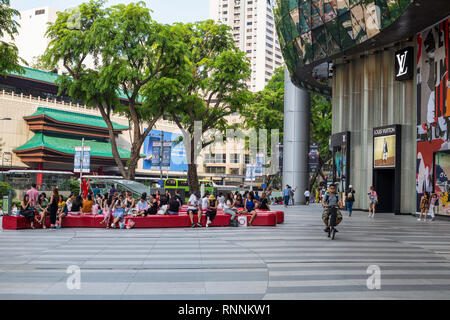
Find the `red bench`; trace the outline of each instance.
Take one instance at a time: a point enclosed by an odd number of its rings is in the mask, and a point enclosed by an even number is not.
[[[189,216],[183,212],[178,215],[156,215],[141,217],[125,216],[126,221],[130,219],[135,222],[134,228],[164,228],[187,227],[191,227]],[[70,214],[63,219],[62,228],[105,228],[100,223],[103,219],[103,215],[94,215],[90,214],[82,215],[72,215]],[[3,216],[3,220],[2,225],[5,230],[29,229],[30,225],[29,221],[24,217],[20,216]],[[252,224],[258,226],[276,226],[278,218],[278,214],[270,211],[264,212],[260,211]],[[230,221],[231,216],[219,211],[214,220],[211,226],[221,227],[228,226]],[[202,225],[206,226],[206,216],[202,214]],[[50,224],[49,217],[47,216],[45,225],[49,228]],[[34,225],[37,229],[43,227],[35,222]],[[197,217],[195,214],[193,222],[197,223]]]

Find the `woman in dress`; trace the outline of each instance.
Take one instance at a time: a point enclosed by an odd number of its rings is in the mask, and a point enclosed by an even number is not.
[[[368,193],[369,211],[369,217],[374,218],[375,212],[375,208],[378,201],[378,197],[377,192],[376,192],[374,187],[372,185]]]
[[[50,221],[50,228],[55,229],[56,227],[56,221],[58,209],[58,203],[60,199],[57,187],[53,187],[53,191],[52,195],[50,199],[49,205]]]
[[[48,214],[48,200],[46,199],[46,195],[45,193],[41,193],[39,196],[38,201],[36,205],[40,218],[38,221],[39,224],[43,225],[43,229],[46,229],[45,223],[47,212]]]

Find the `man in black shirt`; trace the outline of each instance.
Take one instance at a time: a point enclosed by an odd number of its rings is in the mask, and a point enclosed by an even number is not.
[[[259,209],[264,210],[270,210],[269,206],[268,205],[268,200],[265,192],[263,192],[259,201]]]
[[[169,202],[168,215],[178,215],[180,206],[180,200],[175,197],[171,197],[170,201]]]

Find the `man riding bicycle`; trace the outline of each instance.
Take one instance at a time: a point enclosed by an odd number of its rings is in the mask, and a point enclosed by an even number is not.
[[[337,207],[338,209],[343,207],[343,205],[339,195],[336,191],[336,186],[332,184],[331,186],[330,184],[329,190],[323,198],[322,203],[325,209],[322,216],[322,219],[326,227],[324,230],[325,232],[329,232],[330,228],[329,227],[329,219],[331,212],[330,206],[331,207]],[[341,210],[337,210],[336,221],[336,226],[340,224],[342,220],[342,215],[340,211]],[[337,229],[336,232],[338,232]]]

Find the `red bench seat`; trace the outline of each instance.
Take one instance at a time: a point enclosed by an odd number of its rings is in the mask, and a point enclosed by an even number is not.
[[[134,228],[165,228],[190,227],[190,220],[188,215],[183,212],[178,215],[156,215],[141,217],[126,216],[125,221],[132,219],[135,223]],[[94,215],[90,214],[80,215],[72,215],[70,213],[62,221],[62,228],[106,228],[99,223],[103,220],[103,215]],[[30,225],[29,221],[25,217],[19,216],[3,216],[3,221],[2,223],[3,229],[8,230],[29,229]],[[268,211],[264,212],[260,211],[252,224],[258,226],[276,226],[277,222],[278,216],[275,212]],[[231,216],[219,211],[211,225],[213,227],[224,227],[229,225]],[[202,214],[202,225],[206,226],[206,216]],[[50,227],[50,222],[48,215],[46,218],[46,226]],[[34,224],[35,228],[41,228],[42,226],[35,222]],[[193,222],[197,223],[197,217],[195,214]]]

